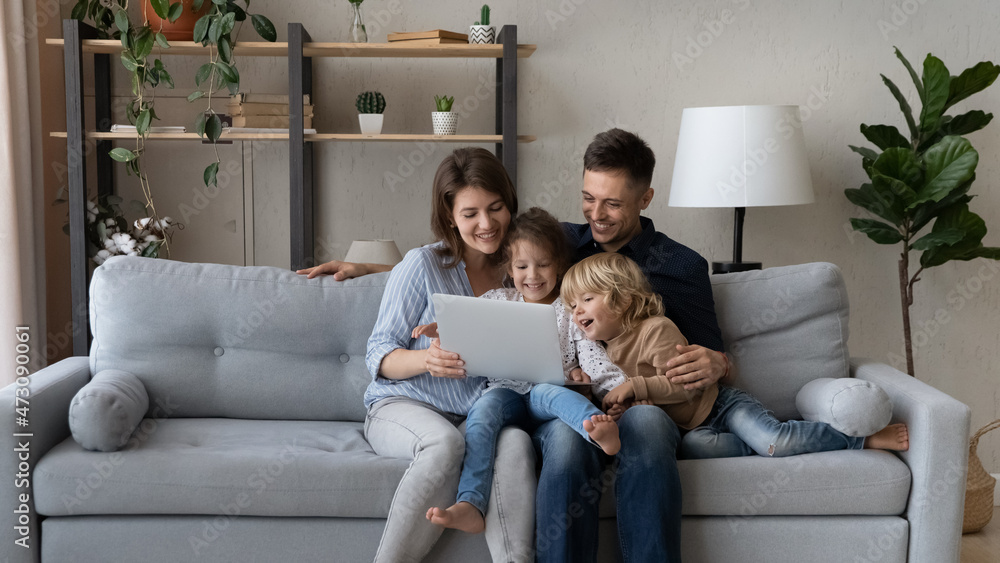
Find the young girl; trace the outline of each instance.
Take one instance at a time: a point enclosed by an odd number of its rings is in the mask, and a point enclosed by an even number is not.
[[[616,454],[620,447],[617,425],[611,417],[603,413],[583,395],[569,388],[545,384],[537,385],[521,381],[492,379],[488,381],[484,393],[471,407],[466,422],[466,448],[456,504],[446,509],[431,507],[425,516],[433,523],[471,533],[482,533],[493,473],[495,443],[501,428],[511,424],[536,424],[557,418],[568,424],[610,456]],[[561,223],[541,208],[532,208],[512,222],[505,246],[505,266],[515,287],[493,290],[483,294],[482,298],[550,304],[556,309],[564,372],[567,380],[580,380],[579,371],[587,372],[598,393],[616,387],[625,379],[624,374],[609,362],[602,348],[585,338],[558,297],[560,281],[569,264],[570,250]],[[412,335],[436,335],[436,324],[417,326]]]
[[[665,376],[667,362],[678,354],[675,347],[688,344],[672,321],[664,316],[659,296],[653,292],[637,264],[618,253],[603,253],[587,258],[571,268],[563,279],[561,297],[572,312],[574,321],[590,340],[607,342],[608,357],[625,372],[627,379],[603,398],[604,409],[627,409],[633,402],[647,400],[662,407],[678,426],[691,431],[683,437],[680,448],[681,457],[694,458],[758,455],[777,457],[830,450],[871,448],[904,451],[908,448],[908,434],[904,424],[892,424],[867,439],[847,436],[825,423],[794,420],[780,422],[757,400],[743,390],[715,385],[691,392],[671,383]]]

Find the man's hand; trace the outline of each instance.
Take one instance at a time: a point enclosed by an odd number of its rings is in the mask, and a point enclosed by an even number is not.
[[[572,369],[568,377],[569,381],[585,383],[591,383],[591,379],[589,375],[585,373],[580,367]],[[571,389],[579,393],[588,399],[592,399],[592,390],[590,385],[574,385],[569,387]]]
[[[611,405],[630,403],[635,396],[634,388],[631,381],[626,381],[613,389],[607,393],[602,402],[602,408],[607,412]]]
[[[342,281],[370,274],[390,271],[392,266],[377,264],[347,262],[334,260],[314,267],[299,270],[295,273],[302,275],[307,275],[309,279],[323,275],[332,275],[336,281]]]
[[[424,325],[419,325],[412,330],[411,337],[415,339],[421,336],[426,336],[432,339],[439,339],[438,328],[438,324],[435,322]]]
[[[685,390],[694,390],[706,387],[719,381],[726,374],[728,362],[721,354],[713,350],[697,345],[677,345],[679,355],[669,361],[666,366],[668,369],[665,374],[673,384],[683,385]]]

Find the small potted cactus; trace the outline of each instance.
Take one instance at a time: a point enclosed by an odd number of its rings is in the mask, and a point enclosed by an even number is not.
[[[435,95],[435,102],[437,111],[432,112],[432,116],[433,130],[435,135],[452,135],[456,134],[458,117],[456,113],[450,112],[454,101],[454,97],[442,96]]]
[[[481,9],[480,20],[470,27],[470,32],[468,38],[469,44],[493,44],[495,41],[495,31],[494,27],[490,25],[490,9],[488,5],[484,4]]]
[[[358,95],[356,102],[356,107],[359,113],[359,121],[362,134],[367,135],[380,135],[383,124],[383,113],[386,105],[384,97],[380,92],[374,91],[368,91]]]

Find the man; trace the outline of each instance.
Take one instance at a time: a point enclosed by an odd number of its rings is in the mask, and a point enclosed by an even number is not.
[[[538,562],[583,562],[596,560],[598,529],[598,502],[604,486],[610,481],[608,471],[615,471],[619,535],[624,561],[680,561],[681,494],[675,454],[681,436],[676,426],[659,407],[638,404],[626,410],[618,422],[623,446],[616,465],[605,469],[608,460],[567,426],[554,420],[539,427],[532,436],[542,461],[536,500],[536,546]],[[663,300],[665,311],[690,342],[672,362],[666,376],[692,390],[713,384],[729,372],[715,313],[707,262],[696,252],[656,231],[651,220],[640,216],[655,196],[651,184],[655,158],[647,143],[634,134],[616,128],[597,135],[584,154],[583,201],[584,224],[563,224],[576,250],[575,261],[600,252],[618,252],[636,261]],[[338,281],[391,268],[387,266],[334,261],[298,272],[312,277],[331,273]]]

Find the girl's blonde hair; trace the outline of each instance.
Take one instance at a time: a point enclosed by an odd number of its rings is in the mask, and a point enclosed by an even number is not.
[[[567,307],[585,293],[603,294],[605,303],[612,312],[616,315],[626,331],[630,331],[640,322],[648,317],[664,315],[661,297],[654,292],[638,265],[632,260],[618,253],[602,253],[584,259],[570,268],[562,279],[561,296]]]

